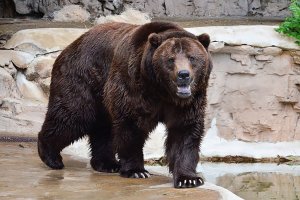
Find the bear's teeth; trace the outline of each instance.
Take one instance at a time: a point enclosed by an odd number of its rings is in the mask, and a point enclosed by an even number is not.
[[[183,86],[179,87],[178,85],[177,89],[178,93],[183,93],[184,94],[191,93],[191,87],[189,86]]]

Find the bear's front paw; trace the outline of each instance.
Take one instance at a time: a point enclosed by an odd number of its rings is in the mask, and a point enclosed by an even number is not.
[[[174,187],[177,188],[191,188],[200,186],[204,184],[204,180],[200,177],[184,176],[179,176],[179,177],[175,179],[174,183]]]
[[[91,162],[90,161],[92,167],[95,171],[109,173],[115,173],[119,172],[120,168],[120,164],[117,162],[109,162],[97,161],[92,159]]]
[[[121,171],[120,174],[122,177],[131,178],[149,178],[151,176],[149,172],[146,170],[129,170],[127,171]]]

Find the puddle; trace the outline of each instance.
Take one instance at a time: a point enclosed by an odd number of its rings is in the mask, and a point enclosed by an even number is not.
[[[279,165],[271,163],[240,164],[213,163],[206,162],[198,164],[197,170],[205,179],[207,184],[214,184],[230,191],[240,197],[246,200],[296,200],[300,199],[300,165],[291,165],[283,164]],[[161,175],[169,175],[167,167],[155,166],[147,166],[147,169]]]
[[[268,199],[277,200],[295,200],[300,199],[300,165],[293,165],[281,164],[283,165],[261,163],[251,164],[236,164],[214,163],[202,163],[197,166],[197,171],[201,171],[206,181],[210,182],[227,189],[244,199],[249,200],[253,199],[258,200],[264,200]]]

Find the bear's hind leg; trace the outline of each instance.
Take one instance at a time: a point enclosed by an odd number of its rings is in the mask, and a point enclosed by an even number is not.
[[[120,165],[117,160],[116,161],[114,150],[113,152],[112,142],[111,127],[110,122],[106,122],[102,119],[103,120],[97,120],[104,125],[98,127],[93,131],[89,134],[89,139],[91,150],[91,158],[92,156],[90,163],[93,169],[97,171],[102,172],[114,173],[119,171],[120,167]]]
[[[60,152],[66,147],[75,141],[79,139],[84,136],[84,132],[77,130],[72,130],[65,127],[60,126],[55,123],[54,120],[50,120],[46,117],[45,121],[40,132],[38,136],[38,153],[42,161],[49,167],[53,169],[62,169],[64,166]]]

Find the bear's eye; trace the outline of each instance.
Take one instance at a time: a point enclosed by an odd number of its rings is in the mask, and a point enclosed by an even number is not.
[[[175,60],[174,58],[169,58],[167,62],[170,64],[174,64]]]
[[[196,58],[193,56],[189,56],[188,58],[190,62],[192,62],[196,61]]]

